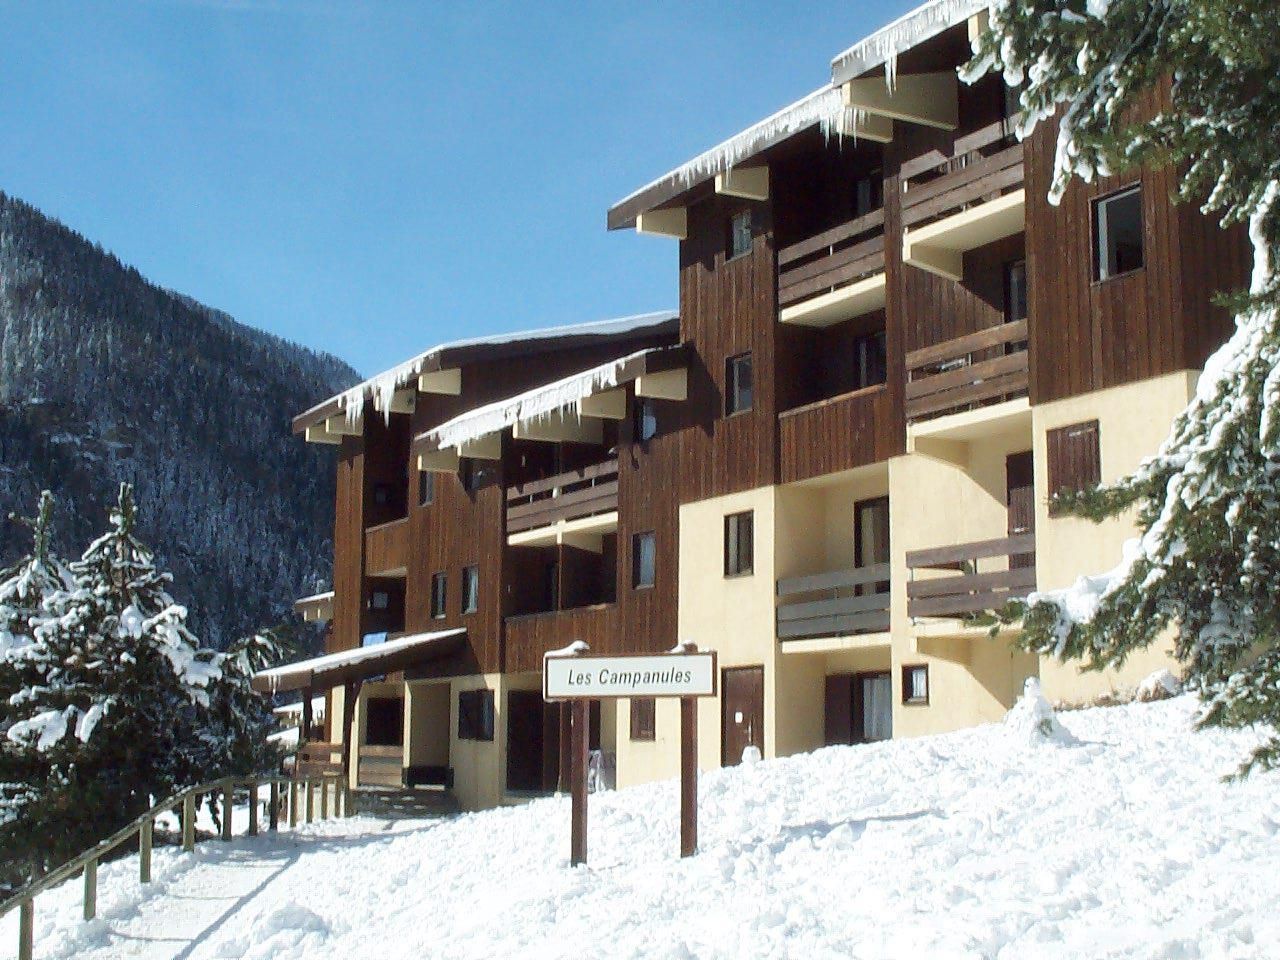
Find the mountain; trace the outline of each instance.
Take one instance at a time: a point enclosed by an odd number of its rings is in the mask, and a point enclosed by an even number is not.
[[[329,449],[305,444],[290,434],[290,416],[361,379],[346,363],[238,323],[226,314],[148,282],[138,271],[30,205],[0,192],[0,517],[31,514],[41,489],[50,488],[58,499],[58,547],[73,558],[102,529],[119,481],[134,483],[141,513],[140,534],[174,576],[174,595],[191,609],[190,625],[205,643],[220,647],[244,632],[288,618],[292,600],[329,580],[335,473]],[[29,545],[23,529],[5,519],[0,522],[0,567],[21,555]]]

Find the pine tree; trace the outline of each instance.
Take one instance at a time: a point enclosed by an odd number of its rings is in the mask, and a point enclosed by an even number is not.
[[[1056,203],[1073,176],[1088,180],[1140,164],[1173,164],[1182,174],[1178,198],[1221,216],[1224,223],[1247,222],[1255,260],[1250,290],[1235,298],[1236,332],[1207,362],[1195,396],[1156,455],[1115,484],[1061,499],[1066,510],[1097,521],[1136,506],[1140,536],[1127,545],[1117,569],[1062,591],[1034,596],[1024,618],[1022,644],[1043,654],[1082,659],[1095,669],[1117,664],[1173,627],[1176,653],[1206,703],[1200,722],[1228,727],[1280,722],[1280,497],[1280,285],[1273,270],[1280,247],[1280,52],[1274,0],[997,0],[964,77],[971,80],[994,68],[1003,72],[1006,83],[1020,89],[1023,135],[1051,116],[1060,120],[1051,201]],[[1251,756],[1244,769],[1280,767],[1280,739],[1273,735]],[[1169,84],[1168,107],[1152,117],[1133,109],[1144,94]]]

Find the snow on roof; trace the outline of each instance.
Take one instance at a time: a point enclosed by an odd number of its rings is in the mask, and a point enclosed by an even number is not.
[[[838,87],[827,84],[725,140],[676,168],[666,173],[614,204],[614,208],[621,207],[646,193],[669,183],[683,190],[709,179],[751,157],[764,148],[816,124],[828,135],[841,129],[845,112],[842,93]]]
[[[535,422],[549,418],[552,413],[572,409],[579,417],[582,399],[598,392],[614,388],[644,370],[638,361],[668,348],[656,347],[637,351],[509,398],[497,401],[466,412],[420,435],[419,439],[435,445],[437,449],[456,447],[520,423]]]
[[[466,634],[466,627],[447,630],[407,635],[372,646],[343,651],[257,672],[253,678],[253,688],[267,692],[301,689],[315,685],[323,685],[348,674],[362,672],[351,668],[368,666],[372,675],[383,671],[383,667],[397,655],[418,651],[425,653],[432,646],[444,646],[440,642]],[[386,666],[386,672],[404,668]]]
[[[884,65],[886,78],[891,84],[896,74],[896,63],[898,55],[988,7],[992,0],[930,0],[853,45],[832,60],[832,83],[838,86],[879,66]]]
[[[375,410],[389,417],[393,396],[397,390],[423,372],[428,360],[447,351],[467,348],[537,341],[569,337],[606,337],[638,332],[678,319],[678,313],[671,311],[657,311],[609,320],[462,339],[438,344],[412,358],[358,384],[314,406],[302,416],[336,401],[338,410],[345,413],[348,423],[356,423],[363,415],[366,402],[372,398]]]
[[[332,600],[334,596],[334,592],[331,588],[330,590],[299,598],[295,601],[295,605],[303,604],[327,600]]]
[[[303,699],[292,703],[279,706],[272,709],[275,715],[292,718],[300,718],[302,711]],[[320,720],[325,718],[327,699],[324,695],[311,698],[311,710],[313,719]]]

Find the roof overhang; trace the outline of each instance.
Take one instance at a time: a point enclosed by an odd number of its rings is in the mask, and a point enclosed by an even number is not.
[[[887,76],[895,73],[895,63],[898,55],[987,9],[992,0],[931,0],[855,44],[834,58],[831,66],[833,86],[838,87],[875,69],[885,67]]]
[[[329,689],[338,686],[408,669],[453,653],[462,646],[467,628],[457,628],[449,630],[408,635],[374,645],[327,655],[257,672],[252,679],[252,689],[265,694],[305,690]]]

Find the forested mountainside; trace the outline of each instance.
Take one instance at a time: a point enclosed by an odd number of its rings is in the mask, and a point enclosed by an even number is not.
[[[32,514],[41,489],[50,488],[58,499],[57,545],[73,557],[105,527],[106,509],[122,480],[134,483],[141,517],[140,534],[175,577],[173,594],[191,608],[190,626],[206,644],[221,646],[246,631],[286,620],[293,600],[330,579],[334,470],[332,449],[305,444],[289,432],[291,416],[360,379],[346,363],[235,322],[230,316],[148,282],[139,272],[30,205],[0,192],[0,516]],[[28,547],[24,529],[0,518],[0,565],[9,564]]]

